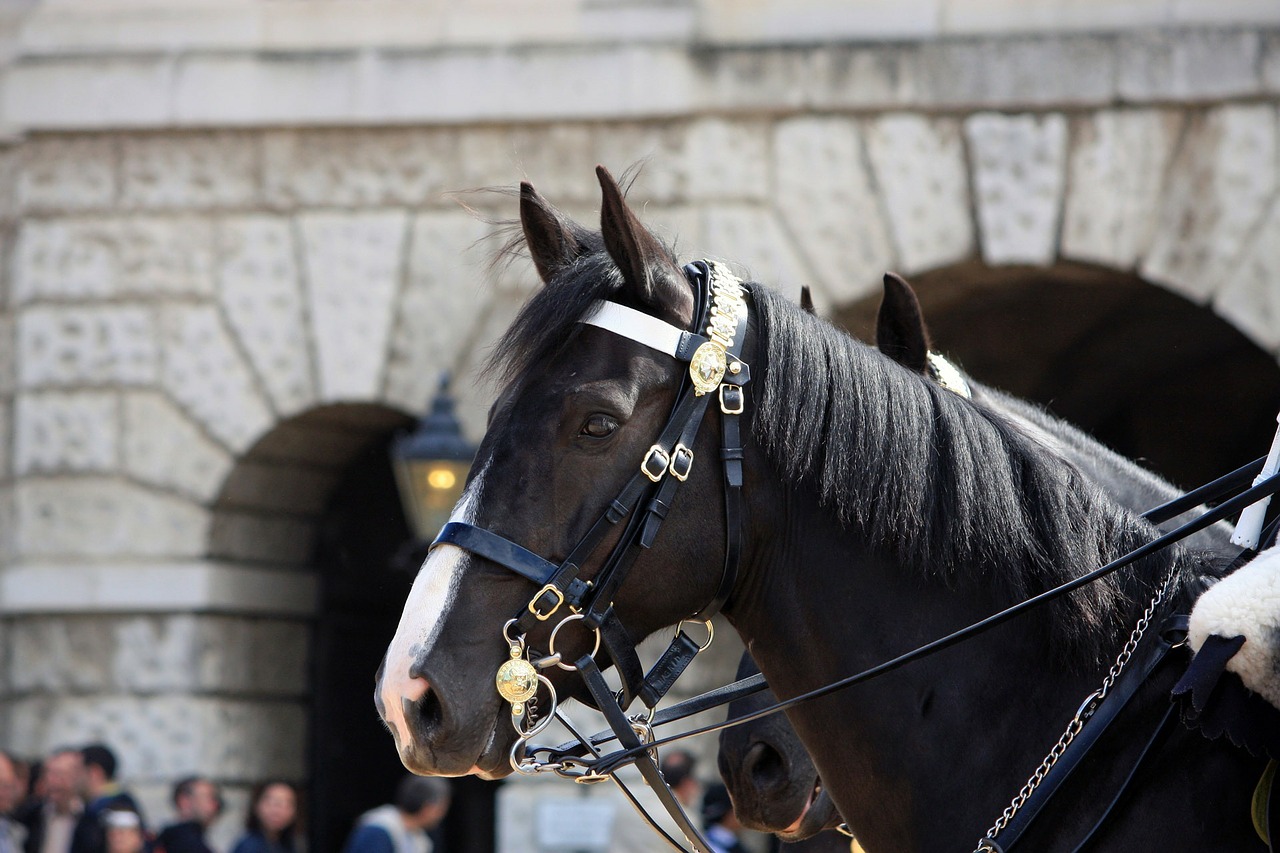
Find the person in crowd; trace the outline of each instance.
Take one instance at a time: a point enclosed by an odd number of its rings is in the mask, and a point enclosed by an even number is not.
[[[105,853],[144,853],[149,850],[141,817],[137,812],[122,805],[108,806],[100,812],[99,818],[103,831]]]
[[[158,845],[167,853],[214,853],[205,840],[205,833],[222,812],[223,806],[220,789],[214,782],[199,776],[190,776],[176,782],[171,793],[177,820],[163,829],[158,837]]]
[[[16,761],[7,753],[0,751],[0,853],[20,853],[27,834],[26,828],[13,819],[12,814],[25,791],[16,769]]]
[[[246,820],[246,831],[232,848],[232,853],[298,853],[300,848],[297,843],[298,791],[291,783],[281,780],[270,780],[256,785],[251,794],[249,811]]]
[[[362,815],[344,847],[344,853],[430,853],[433,846],[426,832],[437,826],[447,813],[450,802],[450,787],[443,778],[406,775],[397,787],[394,803],[375,808]]]
[[[708,786],[703,796],[702,807],[702,815],[706,840],[714,853],[748,853],[747,848],[738,837],[738,833],[742,828],[734,813],[730,797],[726,787],[721,783],[715,783]]]
[[[687,810],[697,808],[700,790],[700,785],[694,774],[697,759],[689,752],[682,749],[674,749],[663,755],[660,764],[660,770],[664,779],[682,806]]]
[[[103,853],[106,848],[106,835],[101,818],[104,811],[111,809],[132,811],[142,819],[142,811],[133,796],[120,785],[116,779],[118,763],[114,752],[106,745],[98,743],[86,746],[80,750],[84,770],[81,779],[81,791],[85,804],[84,810],[76,826],[71,845],[71,853]],[[145,836],[145,820],[142,829]]]
[[[54,750],[42,763],[32,785],[33,796],[19,811],[17,818],[28,830],[23,853],[69,853],[75,829],[83,810],[83,803],[79,793],[82,786],[83,760],[79,749],[60,748]]]

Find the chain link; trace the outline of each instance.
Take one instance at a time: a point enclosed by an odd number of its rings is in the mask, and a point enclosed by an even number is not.
[[[1099,705],[1109,694],[1116,681],[1127,666],[1146,632],[1156,612],[1173,586],[1177,572],[1172,569],[1139,619],[1099,688],[1087,697],[1068,724],[1062,735],[1021,789],[988,830],[975,848],[974,853],[985,853],[997,848],[990,845],[1025,805],[1095,712]]]

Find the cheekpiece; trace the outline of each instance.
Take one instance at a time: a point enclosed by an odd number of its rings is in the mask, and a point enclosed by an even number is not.
[[[700,396],[718,388],[728,368],[728,351],[734,346],[734,339],[740,319],[746,316],[747,308],[741,280],[712,261],[706,261],[709,272],[709,281],[712,297],[712,306],[706,334],[708,340],[699,346],[690,360],[689,371],[696,394]]]

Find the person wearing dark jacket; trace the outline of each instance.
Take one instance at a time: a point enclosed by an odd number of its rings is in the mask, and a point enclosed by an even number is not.
[[[116,780],[117,760],[112,750],[103,744],[93,744],[80,749],[84,767],[83,782],[83,796],[86,804],[73,833],[70,853],[103,853],[106,849],[106,832],[102,821],[103,813],[109,810],[130,811],[138,815],[145,836],[145,827],[141,809],[131,794],[122,788]]]
[[[200,776],[190,776],[176,783],[172,792],[177,821],[165,827],[158,836],[158,847],[166,853],[214,853],[205,839],[206,831],[221,813],[223,807],[220,790],[216,784]]]

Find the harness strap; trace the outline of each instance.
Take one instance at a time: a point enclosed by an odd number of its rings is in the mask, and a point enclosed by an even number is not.
[[[613,701],[611,692],[593,658],[588,654],[574,664],[621,744],[630,749],[642,750],[643,746],[636,731],[619,706]],[[654,759],[655,750],[643,750],[637,756],[634,763],[645,781],[674,820],[696,853],[715,853],[691,821],[663,778]]]
[[[997,837],[1003,851],[1011,851],[1036,817],[1061,786],[1088,755],[1090,751],[1158,666],[1165,660],[1173,645],[1168,638],[1168,626],[1178,624],[1175,617],[1166,622],[1166,629],[1156,635],[1153,645],[1140,666],[1126,668],[1102,702],[1096,707],[1086,723],[1025,802]]]
[[[1113,812],[1116,806],[1124,796],[1139,769],[1152,752],[1156,745],[1168,731],[1176,716],[1176,706],[1171,704],[1164,713],[1120,787],[1099,818],[1073,850],[1073,853],[1081,853],[1092,841],[1094,837]]]

